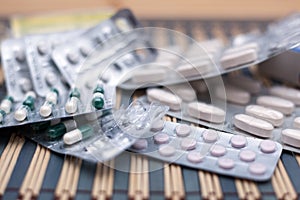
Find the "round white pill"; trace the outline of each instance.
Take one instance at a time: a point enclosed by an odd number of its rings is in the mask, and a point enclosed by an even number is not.
[[[72,114],[76,112],[77,112],[78,106],[78,98],[74,97],[72,97],[66,102],[65,107],[65,111],[70,114]]]
[[[151,129],[151,131],[155,132],[160,131],[164,128],[164,120],[160,120],[162,119],[156,121],[152,124]]]
[[[261,175],[265,173],[267,169],[265,165],[260,163],[254,163],[249,165],[249,169],[250,173],[251,173],[255,175]]]
[[[15,119],[20,122],[25,120],[27,116],[27,110],[25,109],[19,109],[15,111],[14,116]]]
[[[232,159],[228,158],[220,158],[219,160],[218,158],[218,163],[219,167],[223,168],[224,169],[231,169],[233,168],[235,163],[234,162]]]
[[[232,136],[231,140],[230,140],[232,148],[233,147],[238,148],[242,148],[246,146],[247,141],[245,136],[239,135],[235,135],[233,136]]]
[[[187,160],[193,163],[197,163],[201,162],[204,158],[204,154],[203,156],[200,152],[194,151],[192,151],[188,153],[187,156]]]
[[[140,139],[138,140],[133,144],[133,148],[138,150],[142,150],[147,148],[148,147],[148,143],[146,139]]]
[[[168,157],[174,155],[176,151],[176,150],[173,146],[167,145],[163,145],[159,147],[159,151],[160,155]]]
[[[276,148],[276,143],[274,141],[268,140],[263,140],[260,144],[261,151],[264,153],[271,153],[275,152]]]
[[[218,137],[218,132],[214,130],[210,129],[206,129],[203,134],[202,136],[204,141],[208,143],[212,143],[217,141]]]
[[[296,128],[300,129],[300,117],[296,117],[294,120],[293,125],[294,128]]]
[[[154,141],[159,144],[167,143],[169,140],[169,136],[165,133],[162,132],[157,134],[154,136]]]
[[[216,144],[217,145],[213,145],[210,150],[211,155],[218,157],[225,155],[226,151],[226,148],[224,146]]]
[[[32,85],[30,80],[27,78],[22,78],[19,80],[19,84],[23,92],[27,92],[31,90],[32,89]]]
[[[57,76],[54,72],[50,72],[48,73],[47,73],[45,77],[46,83],[50,86],[52,86],[56,84],[58,80],[58,74]]]
[[[177,135],[177,136],[181,137],[185,137],[189,135],[191,131],[191,127],[185,124],[181,124],[177,126],[176,125],[175,131]]]
[[[51,115],[52,111],[52,107],[51,106],[47,104],[48,105],[42,105],[40,108],[39,112],[42,117],[47,117]]]
[[[256,157],[256,153],[254,151],[248,150],[242,150],[239,155],[240,160],[247,162],[249,162],[254,161]]]
[[[79,61],[79,55],[75,52],[70,51],[70,52],[67,53],[67,58],[69,62],[73,64],[77,64]]]
[[[197,142],[194,138],[184,138],[183,140],[182,138],[181,144],[181,148],[184,150],[192,150],[196,148]]]

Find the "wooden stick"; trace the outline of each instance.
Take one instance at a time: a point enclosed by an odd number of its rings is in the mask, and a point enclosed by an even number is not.
[[[15,139],[15,134],[13,134],[10,138],[8,142],[8,143],[3,151],[1,156],[0,159],[0,172],[4,171],[3,170],[3,166],[2,166],[5,159],[6,159],[7,155],[10,150],[11,146]]]
[[[216,194],[214,190],[212,179],[211,174],[208,172],[203,173],[205,174],[205,178],[207,186],[208,191],[208,195],[211,196],[216,196]]]
[[[228,39],[224,32],[223,28],[222,28],[220,23],[215,23],[213,26],[212,31],[214,35],[215,38],[220,38],[225,44],[228,40]]]
[[[121,105],[122,93],[121,89],[117,87],[116,90],[116,99],[115,108],[118,108],[116,109],[120,108]]]
[[[135,177],[136,169],[136,159],[134,155],[132,155],[131,158],[130,174],[129,181],[129,188],[128,195],[130,199],[133,199],[135,194],[135,187],[136,175]]]
[[[73,180],[71,184],[71,187],[69,189],[69,193],[71,198],[73,199],[75,197],[78,184],[79,176],[80,176],[80,172],[82,161],[82,160],[78,158],[73,162],[76,163],[74,172],[73,176]]]
[[[300,168],[300,155],[298,154],[297,153],[296,158],[297,162]]]
[[[279,187],[278,182],[277,184],[277,179],[275,175],[275,171],[274,174],[271,179],[271,182],[274,189],[275,194],[278,200],[279,199],[283,196],[283,193]]]
[[[65,187],[63,188],[65,188],[63,192],[63,195],[65,192],[66,196],[67,197],[63,197],[69,199],[70,197],[70,188],[72,187],[72,183],[74,178],[74,174],[76,158],[75,157],[71,157],[70,159],[69,166],[66,177]]]
[[[292,197],[290,198],[295,199],[297,198],[297,194],[294,188],[286,171],[281,160],[279,160],[278,165],[281,176],[284,182],[285,187],[286,185],[287,193]]]
[[[235,183],[238,194],[239,199],[246,199],[246,194],[243,187],[242,182],[240,179],[235,179]]]
[[[250,183],[250,187],[255,199],[261,199],[261,195],[256,184],[256,183],[251,181]]]
[[[64,162],[62,170],[60,176],[58,183],[56,187],[55,193],[55,197],[60,197],[62,194],[65,188],[66,184],[65,185],[66,181],[66,177],[69,166],[70,158],[69,156],[66,156]]]
[[[143,157],[143,190],[142,188],[143,192],[143,199],[149,199],[149,172],[148,159],[145,157]]]
[[[97,165],[95,174],[94,179],[93,187],[92,190],[92,194],[91,194],[93,199],[97,199],[98,192],[100,187],[99,186],[100,182],[100,178],[102,169],[102,163],[98,162]]]
[[[217,175],[216,174],[212,174],[212,179],[213,181],[217,199],[223,199],[223,195],[219,179]]]
[[[164,164],[164,182],[165,198],[167,199],[171,199],[172,193],[171,183],[170,178],[170,171],[169,166],[168,164]]]
[[[106,196],[109,200],[112,197],[113,191],[114,174],[114,160],[111,160],[109,163],[110,168],[109,171],[109,175],[107,183],[107,196]]]
[[[172,197],[174,198],[178,198],[179,194],[179,187],[178,185],[179,179],[176,167],[175,165],[171,164],[170,167],[170,171],[171,173],[170,178],[172,186]]]
[[[137,194],[142,194],[142,170],[143,170],[142,166],[143,168],[142,163],[141,156],[136,156],[136,181],[135,179],[136,183],[135,192]]]
[[[275,193],[278,199],[284,198],[283,197],[286,191],[284,184],[282,180],[279,172],[278,168],[277,166],[274,172],[274,176],[273,174],[274,179],[272,179],[272,184],[274,188]]]
[[[40,153],[37,159],[37,160],[36,164],[34,168],[34,171],[31,178],[30,184],[29,184],[27,189],[31,190],[33,193],[35,186],[35,185],[38,179],[41,169],[44,157],[45,157],[45,153],[46,149],[42,147],[41,148]]]
[[[203,171],[199,171],[199,173],[198,171],[199,179],[201,190],[202,195],[201,195],[203,199],[208,199],[209,191],[208,193],[208,188],[207,188],[205,175]]]

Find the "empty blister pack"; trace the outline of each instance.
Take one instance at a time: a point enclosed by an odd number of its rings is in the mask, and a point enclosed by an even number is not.
[[[106,45],[106,41],[121,33],[126,32],[135,28],[138,27],[138,22],[130,11],[125,9],[118,12],[109,19],[102,22],[96,26],[89,29],[84,32],[77,37],[73,38],[72,41],[66,43],[54,49],[52,57],[54,61],[65,78],[69,85],[73,86],[76,81],[77,75],[80,71],[83,63],[88,56],[97,49],[101,48]],[[112,51],[111,51],[106,55],[110,56]],[[106,56],[102,55],[103,59]]]
[[[114,111],[110,109],[79,116],[66,120],[60,122],[54,125],[45,127],[44,124],[35,124],[31,126],[36,131],[28,137],[38,142],[42,145],[56,152],[76,156],[80,158],[92,161],[105,161],[111,159],[129,147],[139,138],[149,131],[154,121],[156,121],[164,115],[168,108],[158,104],[144,105],[138,101],[133,102],[127,109],[122,108],[118,110]]]
[[[19,101],[23,98],[25,93],[33,89],[33,86],[29,70],[28,64],[26,60],[26,54],[25,43],[23,39],[9,39],[2,42],[1,47],[2,66],[3,66],[7,91],[8,95],[12,97],[15,101]]]
[[[265,140],[226,133],[210,129],[206,129],[173,122],[165,122],[161,120],[156,122],[153,126],[147,137],[137,140],[129,150],[168,162],[183,165],[190,167],[209,171],[220,174],[226,175],[258,181],[265,181],[271,178],[281,154],[282,147],[279,143],[269,140]]]

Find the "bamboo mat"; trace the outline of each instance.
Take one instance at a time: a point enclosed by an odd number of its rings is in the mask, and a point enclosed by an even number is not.
[[[283,152],[275,172],[271,180],[261,183],[227,177],[175,165],[170,165],[138,155],[133,155],[126,152],[115,159],[103,164],[97,164],[84,161],[72,157],[55,154],[36,144],[22,137],[22,131],[6,129],[1,131],[0,150],[0,195],[4,199],[31,199],[35,198],[44,199],[110,199],[166,199],[263,199],[296,199],[300,194],[300,156],[287,151]],[[215,37],[222,38],[225,42],[230,36],[248,31],[249,27],[261,30],[267,22],[263,21],[254,22],[242,21],[237,22],[223,21],[158,21],[160,22],[148,20],[143,23],[149,26],[162,26],[186,32],[199,40]],[[127,104],[132,91],[125,91],[117,90],[118,104]],[[177,119],[166,116],[164,120],[177,121]],[[152,168],[158,168],[158,170],[147,172]],[[167,44],[169,41],[160,41]]]

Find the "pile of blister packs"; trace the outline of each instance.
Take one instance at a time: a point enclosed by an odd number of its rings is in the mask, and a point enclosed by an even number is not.
[[[223,44],[218,38],[198,43],[185,35],[170,30],[153,28],[143,28],[130,11],[125,9],[119,11],[111,17],[88,29],[79,29],[56,33],[30,35],[19,38],[13,38],[3,41],[1,45],[1,57],[7,91],[7,95],[0,103],[0,128],[24,125],[28,130],[27,137],[56,152],[75,156],[92,161],[105,161],[113,158],[125,149],[169,162],[173,162],[191,167],[254,180],[266,180],[271,177],[281,153],[284,142],[284,148],[299,152],[300,144],[299,118],[300,90],[275,86],[268,88],[252,77],[227,73],[258,64],[272,57],[295,47],[300,43],[299,15],[293,15],[278,22],[270,24],[264,33],[249,33],[232,38],[230,44]],[[115,108],[116,100],[116,87],[133,90],[147,88],[146,95],[134,101],[127,107]],[[185,41],[185,45],[163,46],[156,43],[152,36],[158,31],[169,33]],[[207,128],[201,128],[185,124],[166,122],[161,119],[166,114]],[[287,129],[294,120],[294,129]]]

